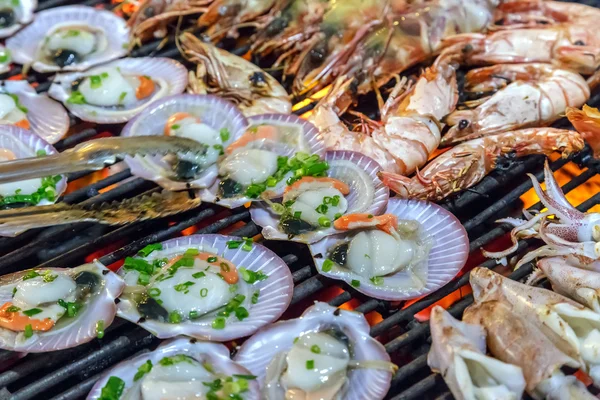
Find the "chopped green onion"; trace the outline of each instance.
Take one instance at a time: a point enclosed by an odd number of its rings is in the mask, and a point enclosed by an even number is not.
[[[150,275],[144,272],[140,272],[138,276],[138,284],[146,286],[147,285],[150,283]]]
[[[259,297],[260,292],[259,291],[255,291],[252,296],[251,301],[252,304],[257,304]]]
[[[17,287],[13,287],[12,293],[12,297],[14,297],[17,292]]]
[[[222,145],[218,144],[213,145],[213,147],[215,150],[218,150],[220,155],[223,155],[224,154],[224,150]]]
[[[102,83],[101,78],[99,75],[93,75],[89,77],[90,81],[90,86],[92,89],[96,89],[101,87]]]
[[[328,210],[328,206],[324,204],[322,204],[315,208],[315,211],[321,214],[326,214]]]
[[[162,244],[158,243],[154,244],[151,244],[146,246],[137,252],[142,257],[146,257],[148,256],[155,251],[163,249]]]
[[[17,312],[21,310],[20,308],[13,305],[14,306],[9,306],[6,310],[6,312],[10,312],[12,313]]]
[[[108,380],[105,386],[102,388],[100,398],[97,400],[119,400],[124,390],[125,386],[125,382],[121,379],[115,376],[111,376]]]
[[[236,293],[238,290],[238,286],[237,284],[233,284],[229,286],[229,292],[234,293]]]
[[[59,275],[53,274],[52,275],[52,271],[48,270],[47,270],[42,273],[42,278],[44,282],[49,283],[54,281],[58,276]]]
[[[189,319],[195,319],[199,317],[199,313],[196,311],[190,311],[188,315]]]
[[[316,345],[311,346],[311,352],[316,354],[320,354],[321,352],[321,350],[319,346],[315,344]]]
[[[180,128],[180,125],[178,124],[173,124],[171,127],[172,130],[176,130]]]
[[[118,104],[121,104],[127,95],[127,92],[121,92],[121,93],[118,100]]]
[[[331,226],[331,222],[327,217],[323,216],[318,219],[318,222],[321,227],[329,227]]]
[[[250,198],[254,199],[259,197],[266,189],[266,184],[254,183],[248,186],[245,192],[245,195]]]
[[[360,281],[358,280],[352,280],[351,282],[351,286],[356,287],[360,287]]]
[[[189,287],[195,284],[194,282],[188,281],[183,283],[182,283],[174,286],[175,291],[180,292],[185,292],[187,295],[188,290]]]
[[[257,376],[251,375],[233,374],[232,376],[235,378],[249,380],[254,380],[258,377]]]
[[[9,61],[10,61],[11,57],[10,51],[7,49],[4,50],[4,51],[0,53],[0,63],[5,63]]]
[[[216,257],[208,257],[207,260],[207,262],[212,263],[217,262],[218,260],[218,258]]]
[[[244,237],[244,245],[242,246],[242,250],[248,252],[252,250],[253,240],[254,239],[250,238]]]
[[[335,197],[334,195],[331,202],[332,206],[338,206],[338,205],[340,201],[340,197],[339,195],[335,195]]]
[[[29,338],[33,335],[33,331],[32,326],[31,324],[28,324],[25,326],[24,333],[25,338]]]
[[[225,328],[226,322],[225,318],[223,317],[217,317],[212,323],[212,328],[215,329],[220,330]]]
[[[172,323],[180,323],[182,320],[182,318],[180,314],[176,311],[171,311],[173,312],[169,313],[169,322]]]
[[[67,103],[72,104],[87,104],[87,102],[85,98],[81,92],[77,91],[73,91],[67,100]]]
[[[34,315],[38,314],[42,312],[42,310],[38,308],[34,308],[27,310],[23,311],[23,314],[29,317],[33,316]]]
[[[159,361],[159,364],[163,366],[169,366],[180,363],[185,362],[192,364],[194,363],[194,360],[190,357],[186,355],[180,354],[170,357],[165,357]]]
[[[226,242],[228,249],[235,249],[239,248],[242,243],[242,241],[232,240],[227,242]]]
[[[137,381],[143,377],[143,376],[151,371],[153,366],[151,361],[149,360],[148,360],[140,366],[134,376],[134,381]]]
[[[205,272],[201,272],[203,271],[192,274],[192,277],[196,279],[198,279],[206,276]]]
[[[228,129],[226,128],[222,128],[219,133],[220,133],[221,140],[224,142],[228,141],[230,137],[230,133]]]
[[[190,248],[186,250],[184,254],[186,256],[195,256],[199,255],[199,250],[194,248]]]
[[[378,276],[373,276],[375,277],[371,277],[370,280],[374,285],[379,286],[383,284],[383,278]]]
[[[47,155],[46,151],[42,149],[36,151],[36,156],[38,157],[42,157]]]
[[[314,360],[307,360],[306,363],[306,370],[307,368],[309,370],[314,369]]]
[[[101,78],[104,78],[102,79],[107,78],[109,77],[109,76],[108,72],[103,72],[100,74]]]
[[[204,288],[200,290],[200,296],[202,297],[206,297],[208,294],[208,289],[206,288]]]
[[[268,179],[267,177],[266,183],[267,187],[274,187],[276,186],[278,182],[276,178],[274,177],[269,177]]]
[[[295,337],[293,341],[294,345],[295,344],[299,341],[300,337]]]
[[[102,339],[104,336],[104,321],[102,320],[98,320],[96,324],[96,335],[98,339]]]
[[[38,272],[34,271],[29,271],[28,273],[23,276],[23,280],[27,280],[32,279],[41,275]]]
[[[161,290],[157,288],[151,288],[147,290],[148,296],[149,296],[154,298],[160,296],[161,292]]]
[[[69,317],[75,317],[79,311],[82,307],[82,304],[74,302],[67,302],[61,299],[60,298],[57,302],[60,306],[66,309],[68,318]]]
[[[241,275],[242,279],[246,282],[250,284],[254,284],[255,282],[264,280],[268,279],[268,275],[265,274],[261,271],[254,271],[246,269],[247,268],[240,267],[238,270]]]
[[[327,272],[331,271],[334,264],[333,260],[327,259],[323,262],[322,270],[323,272]]]
[[[371,214],[369,214],[368,217],[370,219],[372,219],[374,216]]]
[[[244,307],[239,307],[234,311],[237,318],[241,321],[249,316],[249,314],[248,310]]]
[[[296,211],[295,213],[294,211],[293,217],[296,219],[300,219],[302,214],[302,212],[300,211]]]
[[[340,218],[341,216],[342,218],[342,214],[340,213],[336,213],[334,216],[334,220],[336,220]]]

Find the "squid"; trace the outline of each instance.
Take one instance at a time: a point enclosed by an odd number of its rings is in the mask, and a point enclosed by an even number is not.
[[[518,262],[517,268],[534,259],[541,256],[559,256],[574,255],[593,260],[600,258],[600,213],[583,213],[576,209],[566,198],[546,161],[544,171],[546,187],[545,192],[535,177],[529,173],[535,192],[548,211],[534,215],[525,212],[526,220],[511,218],[497,221],[515,226],[511,233],[512,246],[504,251],[496,252],[483,252],[488,258],[502,258],[511,254],[518,248],[518,239],[534,237],[542,239],[546,244],[535,251],[529,253]],[[547,218],[554,215],[554,219]]]
[[[512,280],[485,268],[478,267],[471,272],[470,281],[476,303],[484,303],[490,301],[496,301],[510,308],[512,312],[525,319],[539,330],[556,348],[575,361],[593,379],[596,384],[600,383],[600,314],[560,294],[541,288],[529,286]]]
[[[505,363],[516,365],[522,369],[526,383],[526,390],[535,400],[591,400],[596,398],[586,390],[585,386],[573,376],[565,376],[559,369],[564,366],[579,368],[579,362],[565,354],[555,347],[551,341],[543,335],[535,325],[512,310],[510,306],[498,301],[488,301],[473,304],[465,311],[463,319],[466,323],[481,325],[487,332],[487,344],[490,351],[494,356]]]
[[[526,383],[520,367],[502,362],[486,355],[486,332],[481,326],[468,324],[458,321],[440,306],[435,306],[432,311],[430,321],[432,340],[432,346],[427,358],[428,364],[433,371],[441,373],[452,393],[457,400],[469,400],[500,399],[513,400],[521,399]]]

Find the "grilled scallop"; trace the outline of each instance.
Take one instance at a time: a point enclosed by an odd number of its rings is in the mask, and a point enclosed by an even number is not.
[[[38,4],[37,0],[2,0],[0,3],[0,38],[5,38],[10,36],[20,29],[24,25],[30,23],[34,17],[34,12]]]
[[[52,9],[38,13],[34,22],[11,38],[7,40],[6,45],[11,52],[15,62],[26,65],[31,65],[33,69],[39,72],[74,71],[82,71],[96,65],[110,61],[126,55],[128,51],[129,30],[124,20],[111,12],[84,6],[66,6]]]
[[[0,348],[22,352],[44,352],[70,348],[104,335],[104,329],[112,323],[116,312],[115,299],[121,292],[124,286],[122,279],[101,264],[96,262],[73,268],[32,269],[0,277]]]
[[[276,323],[265,328],[245,342],[233,359],[256,375],[262,387],[262,399],[269,400],[292,399],[317,400],[374,400],[383,399],[389,389],[392,373],[396,369],[382,345],[369,336],[369,325],[362,314],[334,308],[324,303],[317,303],[305,311],[300,318]]]
[[[178,338],[163,343],[153,352],[138,355],[117,365],[101,377],[88,395],[87,400],[95,400],[104,399],[103,394],[109,392],[114,394],[116,399],[139,400],[183,399],[220,399],[259,400],[259,388],[255,377],[246,369],[229,359],[229,350],[222,344],[198,341],[194,339]]]
[[[290,271],[284,262],[272,252],[261,245],[253,244],[251,239],[242,239],[219,235],[193,235],[148,246],[136,257],[126,259],[124,266],[119,272],[127,284],[119,306],[118,316],[138,324],[160,338],[168,338],[183,335],[205,340],[224,341],[251,335],[259,328],[277,319],[285,310],[291,300],[293,285]]]
[[[49,95],[60,101],[75,115],[84,120],[99,123],[117,123],[126,122],[138,114],[152,103],[165,97],[181,93],[187,84],[187,75],[185,67],[175,60],[164,58],[126,58],[93,68],[88,71],[57,75],[49,90]]]

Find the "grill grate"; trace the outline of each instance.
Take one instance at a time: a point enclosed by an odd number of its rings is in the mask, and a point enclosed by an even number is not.
[[[300,244],[287,243],[266,243],[283,258],[293,273],[295,288],[291,306],[284,318],[295,317],[315,299],[324,300],[337,307],[347,303],[372,320],[371,334],[381,341],[400,368],[394,376],[388,399],[452,399],[440,375],[431,373],[426,363],[426,354],[429,348],[429,323],[415,320],[416,314],[468,284],[468,274],[457,278],[436,292],[402,309],[403,304],[373,299],[357,292],[350,286],[322,278],[313,267],[307,249]],[[167,219],[141,222],[118,228],[86,223],[29,231],[15,238],[0,238],[0,275],[32,267],[77,266],[93,253],[108,248],[115,250],[98,258],[103,264],[109,265],[135,253],[145,245],[177,236],[185,229],[196,227],[198,233],[214,233],[227,229],[231,234],[250,237],[259,233],[259,228],[250,221],[248,211],[244,209],[227,210],[211,205],[203,205],[197,209]],[[150,333],[131,323],[118,319],[106,330],[105,337],[72,349],[44,354],[32,354],[19,359],[16,353],[0,351],[0,399],[28,400],[35,399],[71,400],[84,398],[102,372],[127,357],[155,346],[159,342]],[[472,252],[506,234],[511,227],[505,225],[496,226],[493,221],[514,211],[520,197],[531,188],[531,183],[524,173],[531,172],[541,181],[544,157],[533,156],[518,160],[510,160],[503,171],[495,171],[473,188],[441,204],[457,215],[469,233]],[[153,184],[134,177],[121,163],[112,167],[121,171],[64,196],[63,202],[89,205],[126,198],[157,190]],[[552,163],[551,168],[555,171],[572,161],[582,171],[562,187],[565,192],[576,190],[600,173],[600,165],[586,150],[568,160],[559,160]],[[72,118],[74,134],[56,144],[57,149],[64,150],[106,131],[114,135],[119,133],[120,126],[110,126],[99,131]],[[133,56],[166,56],[180,59],[172,37],[159,51],[160,41],[151,42],[134,51]],[[48,88],[50,75],[32,74],[26,79],[38,83],[37,92],[45,92]],[[448,309],[458,318],[473,299],[469,294]],[[42,0],[38,10],[76,3],[72,0]],[[599,193],[577,207],[585,211],[600,203]],[[531,264],[510,275],[514,279],[521,279],[531,271]],[[69,175],[69,182],[88,177],[92,171]],[[103,5],[103,0],[89,0],[82,3],[91,6]],[[524,251],[533,243],[521,240],[518,251]],[[600,93],[589,100],[592,105],[600,105]],[[488,260],[482,263],[484,267],[495,268],[497,263]],[[22,69],[14,68],[9,75],[18,75]],[[296,112],[300,114],[310,109],[310,105]],[[539,202],[529,209],[541,209]],[[246,49],[236,49],[236,54],[244,53]],[[598,5],[599,0],[584,3]]]

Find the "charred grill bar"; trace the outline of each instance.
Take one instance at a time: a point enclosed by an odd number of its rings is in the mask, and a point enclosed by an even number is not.
[[[442,378],[431,372],[426,363],[426,356],[429,349],[429,324],[415,320],[416,314],[468,284],[468,274],[458,277],[441,289],[408,306],[370,298],[357,292],[351,286],[333,282],[317,274],[305,247],[295,243],[269,244],[292,269],[295,286],[292,304],[286,316],[294,317],[330,287],[342,285],[335,297],[327,296],[330,305],[339,306],[350,301],[355,310],[364,313],[378,312],[383,318],[372,326],[371,334],[382,342],[399,368],[393,379],[387,399],[451,399]],[[141,222],[121,227],[109,227],[86,223],[28,231],[17,238],[0,238],[0,275],[31,267],[74,267],[92,254],[107,248],[115,250],[98,258],[103,264],[109,265],[132,255],[148,244],[178,236],[182,230],[197,226],[197,233],[215,233],[227,228],[231,234],[250,237],[259,233],[259,228],[250,221],[249,212],[243,208],[227,211],[217,206],[204,204],[199,208],[167,219]],[[158,340],[142,328],[117,318],[106,332],[105,337],[71,349],[45,354],[32,354],[20,359],[18,354],[0,350],[0,399],[44,399],[63,400],[84,398],[100,374],[122,360],[157,344]],[[525,173],[533,173],[540,181],[543,177],[543,157],[532,156],[519,160],[507,160],[501,171],[495,171],[470,190],[460,194],[442,204],[457,215],[469,233],[472,252],[504,235],[510,228],[505,225],[495,225],[494,220],[515,212],[519,197],[532,187]],[[132,176],[127,168],[64,196],[63,201],[88,206],[136,196],[157,190],[156,185]],[[594,160],[587,149],[568,160],[559,160],[552,163],[551,168],[556,171],[570,161],[574,162],[582,171],[562,187],[566,193],[577,190],[600,172],[600,163]],[[118,128],[93,128],[72,122],[77,132],[57,143],[56,148],[62,151],[106,131],[117,136]],[[157,49],[161,41],[155,41],[133,51],[133,56],[154,56],[179,57],[179,52],[171,38],[164,47]],[[37,92],[44,92],[49,88],[48,75],[30,73],[27,80],[38,83]],[[458,318],[473,299],[468,295],[448,308]],[[39,10],[74,3],[69,0],[47,0],[40,3]],[[600,203],[600,192],[577,207],[584,212]],[[533,265],[528,265],[509,276],[514,279],[521,279],[531,271]],[[84,178],[92,172],[83,172],[70,175],[69,182]],[[497,266],[494,260],[487,260],[481,265],[491,269]],[[600,105],[600,93],[588,102],[594,106]],[[88,0],[82,4],[94,6],[100,4],[102,0]],[[519,252],[525,251],[531,243],[521,241]],[[19,74],[22,70],[18,66],[11,71],[11,75]],[[583,1],[587,4],[600,5],[599,1]],[[530,208],[540,210],[539,203]],[[246,49],[237,49],[236,53],[243,53]]]

